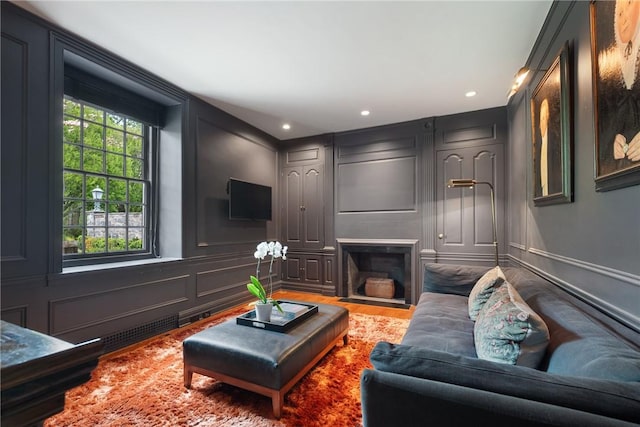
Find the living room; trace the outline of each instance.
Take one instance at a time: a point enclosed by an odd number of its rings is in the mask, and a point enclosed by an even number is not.
[[[590,11],[589,2],[553,2],[525,64],[531,70],[524,86],[507,101],[489,108],[402,119],[395,123],[280,139],[119,57],[8,2],[3,2],[2,215],[2,319],[73,343],[101,338],[109,352],[252,300],[246,289],[247,278],[255,272],[254,250],[260,241],[279,240],[290,247],[286,262],[276,274],[275,288],[349,298],[345,278],[344,247],[377,245],[409,248],[410,280],[405,285],[405,303],[417,304],[424,277],[424,266],[429,263],[495,265],[488,188],[446,189],[447,178],[471,178],[492,183],[495,189],[499,264],[526,268],[584,300],[628,327],[640,331],[640,192],[638,163],[612,174],[599,171],[605,164],[597,149]],[[63,253],[63,220],[62,123],[62,99],[74,76],[80,88],[92,77],[123,85],[130,92],[147,95],[162,111],[156,204],[157,224],[149,233],[146,256],[120,264],[86,264],[80,255]],[[535,186],[533,135],[531,100],[558,58],[569,70],[562,95],[565,104],[563,185],[558,197],[549,197]],[[227,187],[230,177],[267,186],[273,190],[272,221],[229,220]],[[454,166],[448,159],[467,159]],[[450,208],[464,202],[465,210]]]

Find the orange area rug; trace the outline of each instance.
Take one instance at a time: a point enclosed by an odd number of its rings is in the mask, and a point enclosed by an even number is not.
[[[400,342],[409,322],[405,319],[350,313],[349,341],[347,345],[337,344],[286,396],[281,420],[274,419],[270,398],[224,384],[199,374],[194,374],[191,389],[186,389],[183,384],[182,340],[206,328],[244,313],[247,309],[239,309],[226,316],[178,329],[151,340],[141,346],[120,354],[103,358],[93,372],[91,381],[67,392],[65,410],[45,421],[45,427],[66,426],[150,426],[235,426],[239,427],[272,426],[342,426],[353,427],[362,425],[359,379],[362,369],[370,367],[369,354],[377,341]]]

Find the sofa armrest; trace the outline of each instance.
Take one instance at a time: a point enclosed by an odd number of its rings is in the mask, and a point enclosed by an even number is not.
[[[361,396],[364,427],[384,427],[398,425],[405,427],[421,427],[426,425],[441,426],[476,426],[481,425],[504,426],[537,426],[542,425],[565,426],[631,426],[635,424],[590,413],[558,406],[446,383],[376,370],[365,369],[361,375]]]
[[[471,290],[479,278],[493,267],[479,266],[457,265],[427,263],[424,268],[423,292],[428,292],[454,294],[468,296]]]
[[[459,386],[563,407],[633,422],[640,423],[640,383],[604,380],[552,374],[525,367],[497,363],[475,358],[460,356],[423,347],[391,344],[386,342],[378,342],[369,357],[375,369]]]

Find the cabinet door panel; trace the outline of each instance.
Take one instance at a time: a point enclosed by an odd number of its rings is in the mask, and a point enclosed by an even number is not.
[[[302,269],[301,258],[295,255],[287,254],[286,266],[285,271],[285,280],[301,281],[302,279],[301,272],[302,274]]]
[[[321,283],[321,263],[319,257],[306,257],[304,261],[304,275],[303,280],[307,283]]]
[[[302,234],[302,219],[301,210],[302,202],[301,198],[302,186],[302,176],[298,168],[286,168],[284,171],[284,187],[283,225],[286,244],[291,247],[302,247],[302,241],[301,236]]]
[[[323,214],[323,196],[322,173],[318,166],[304,167],[302,194],[303,206],[302,210],[303,214],[304,248],[322,248],[323,226],[324,221]]]

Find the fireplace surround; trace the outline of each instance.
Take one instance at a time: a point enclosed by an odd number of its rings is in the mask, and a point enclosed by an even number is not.
[[[338,284],[337,295],[355,300],[372,300],[403,304],[412,304],[415,291],[416,276],[415,271],[415,259],[418,240],[390,239],[337,239],[338,249]]]

